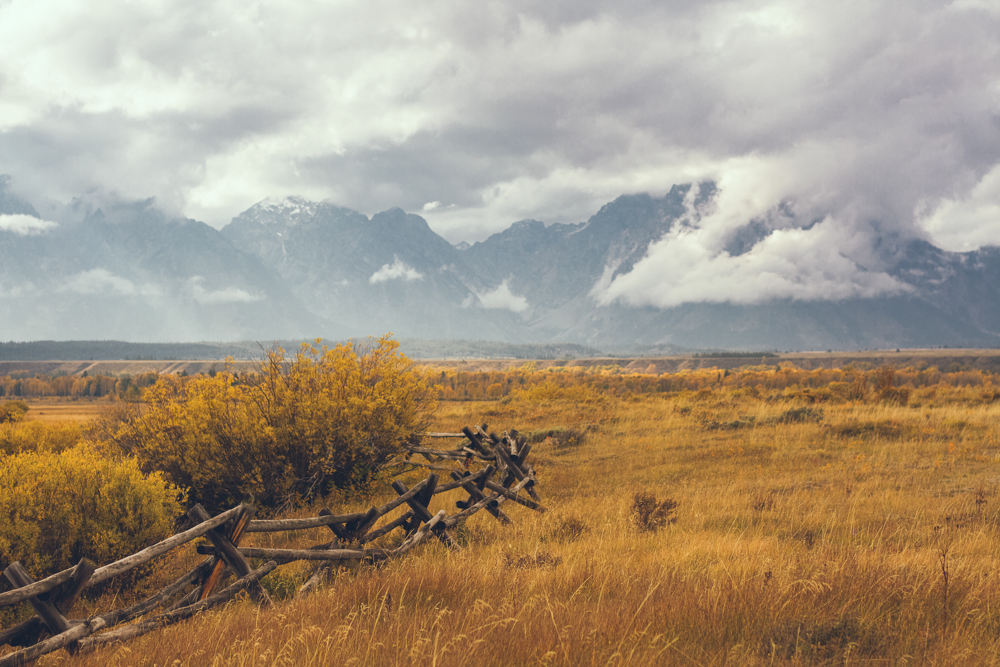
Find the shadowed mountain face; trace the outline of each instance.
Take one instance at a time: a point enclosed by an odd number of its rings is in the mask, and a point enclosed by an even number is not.
[[[7,339],[128,339],[141,341],[267,339],[308,335],[317,330],[336,330],[304,307],[254,256],[237,250],[213,228],[192,220],[167,218],[145,201],[96,211],[77,223],[54,225],[41,234],[23,235],[0,229],[0,337]]]
[[[667,309],[598,304],[592,295],[595,285],[629,273],[664,235],[697,222],[698,210],[712,201],[714,186],[676,186],[664,196],[627,195],[610,202],[585,223],[549,225],[527,219],[474,245],[452,246],[433,232],[423,218],[393,209],[371,217],[328,203],[295,198],[262,201],[238,216],[221,233],[197,221],[167,217],[149,201],[107,205],[74,222],[44,223],[30,203],[13,195],[6,180],[0,180],[0,215],[21,216],[0,230],[0,339],[129,339],[134,341],[272,339],[321,336],[332,339],[392,332],[401,337],[529,342],[572,341],[612,351],[670,345],[694,348],[800,349],[845,349],[935,346],[996,346],[1000,329],[1000,250],[992,247],[969,253],[949,253],[920,240],[896,245],[886,261],[886,273],[907,286],[904,293],[891,296],[824,301],[773,300],[760,304],[690,303]],[[744,230],[722,241],[730,256],[748,252],[771,232],[761,221],[751,221]]]
[[[356,212],[323,203],[315,204],[297,198],[277,202],[265,200],[234,219],[221,233],[238,248],[257,255],[314,312],[356,335],[390,331],[403,337],[501,340],[519,338],[517,317],[478,308],[478,297],[463,281],[456,267],[462,262],[460,252],[432,231],[423,218],[393,209],[368,218]]]

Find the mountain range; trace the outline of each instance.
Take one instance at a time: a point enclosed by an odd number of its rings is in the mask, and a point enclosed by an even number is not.
[[[897,241],[883,257],[882,271],[905,288],[886,295],[828,300],[773,299],[759,303],[695,302],[663,308],[629,305],[618,300],[603,306],[595,297],[595,287],[630,273],[665,234],[691,222],[691,211],[709,205],[716,193],[713,184],[676,185],[665,196],[624,195],[604,206],[585,223],[548,225],[536,220],[522,220],[478,243],[453,245],[434,232],[422,217],[395,208],[370,217],[330,203],[297,198],[265,199],[237,216],[220,231],[200,222],[164,213],[153,200],[76,207],[57,222],[44,221],[32,203],[15,194],[8,179],[0,176],[0,340],[130,340],[135,342],[269,340],[320,337],[338,339],[391,332],[403,338],[502,341],[517,343],[573,342],[607,351],[666,352],[676,348],[772,350],[843,349],[950,346],[996,347],[1000,342],[1000,249],[991,246],[967,253],[947,252],[919,238]],[[748,252],[770,232],[756,220],[726,239],[725,251],[733,255]]]

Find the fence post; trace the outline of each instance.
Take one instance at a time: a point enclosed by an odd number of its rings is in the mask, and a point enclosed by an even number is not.
[[[228,537],[214,529],[207,532],[206,535],[216,549],[219,555],[237,575],[241,579],[248,576],[251,570],[248,562],[232,541]],[[269,596],[262,586],[259,581],[253,581],[248,588],[249,593],[253,599],[261,605],[270,606],[272,602]],[[201,523],[211,518],[207,511],[199,504],[193,507],[188,513],[188,517],[195,523]],[[234,529],[241,526],[238,520]],[[242,533],[242,528],[240,534],[236,536],[238,540]]]

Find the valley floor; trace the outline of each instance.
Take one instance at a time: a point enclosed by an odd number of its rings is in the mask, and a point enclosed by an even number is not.
[[[262,610],[245,601],[123,645],[85,656],[54,655],[38,664],[95,667],[134,665],[665,665],[1000,664],[1000,404],[993,395],[943,390],[909,406],[853,401],[811,406],[788,394],[722,389],[651,396],[562,398],[538,401],[442,402],[430,431],[451,431],[476,422],[538,436],[532,455],[548,514],[537,514],[512,504],[504,505],[515,523],[506,529],[481,512],[456,534],[465,550],[452,554],[436,543],[382,566],[339,570],[319,593]],[[676,501],[675,524],[643,532],[634,520],[634,499],[640,491]],[[268,585],[276,596],[295,589],[304,573],[281,570]],[[457,495],[437,496],[431,510],[453,509]],[[343,509],[366,506],[370,498],[344,501]]]

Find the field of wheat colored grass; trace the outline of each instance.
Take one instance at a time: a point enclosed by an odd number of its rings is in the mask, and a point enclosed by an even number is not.
[[[942,387],[902,401],[846,400],[811,403],[799,392],[722,388],[651,395],[606,396],[595,390],[484,402],[441,402],[431,431],[449,431],[483,421],[497,431],[515,428],[537,440],[532,456],[548,513],[538,514],[510,503],[504,506],[515,522],[504,528],[481,512],[455,534],[466,548],[454,554],[436,542],[381,567],[340,569],[319,593],[262,610],[246,600],[121,646],[84,656],[55,655],[39,663],[94,667],[134,665],[772,665],[1000,664],[1000,495],[1000,402],[987,389]],[[644,526],[636,516],[636,494],[677,503],[661,527]],[[282,569],[269,584],[272,591],[293,590],[305,573]],[[437,496],[430,510],[453,509],[457,495]],[[373,499],[344,500],[343,508],[363,507]]]

